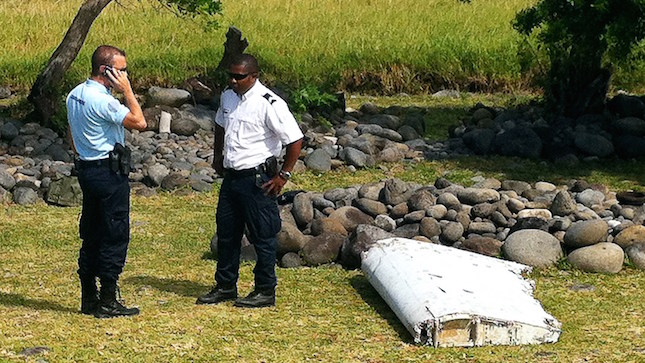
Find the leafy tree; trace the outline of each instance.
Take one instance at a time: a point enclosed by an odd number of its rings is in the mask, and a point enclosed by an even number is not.
[[[107,5],[118,0],[85,0],[81,6],[61,42],[50,58],[47,64],[38,76],[31,89],[28,99],[34,106],[32,117],[39,121],[45,126],[51,126],[51,117],[56,112],[58,105],[58,87],[61,83],[65,73],[77,56],[85,41],[93,22]],[[163,6],[180,16],[189,17],[202,16],[213,16],[221,13],[221,2],[217,0],[156,0]]]
[[[544,89],[547,102],[558,112],[570,116],[577,116],[587,112],[600,110],[604,105],[612,71],[611,63],[627,60],[632,50],[645,36],[645,0],[541,0],[536,4],[517,13],[513,27],[525,36],[536,32],[541,47],[544,47],[549,58],[550,68],[544,83]]]

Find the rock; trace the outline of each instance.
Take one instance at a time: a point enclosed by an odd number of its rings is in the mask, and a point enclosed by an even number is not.
[[[542,268],[553,266],[564,256],[560,243],[555,237],[545,231],[532,229],[524,229],[510,234],[506,239],[502,247],[503,252],[510,260],[535,267]]]
[[[373,165],[373,162],[369,159],[367,154],[355,148],[351,147],[346,147],[341,151],[340,155],[343,161],[349,165],[351,165],[357,168],[361,168]]]
[[[326,217],[326,218],[315,218],[311,224],[311,235],[316,236],[327,233],[336,233],[345,236],[349,235],[345,229],[342,224],[338,219]]]
[[[153,86],[148,89],[147,97],[146,106],[151,107],[157,105],[164,105],[174,107],[178,107],[185,103],[189,103],[192,99],[191,94],[185,90],[168,88],[164,88]]]
[[[645,243],[637,243],[631,245],[627,247],[625,251],[629,259],[637,269],[645,270]]]
[[[614,148],[612,142],[606,138],[600,135],[584,132],[580,132],[575,135],[574,143],[576,147],[583,152],[589,155],[600,157],[606,157],[610,155],[614,152]]]
[[[24,187],[16,187],[13,192],[13,199],[14,203],[21,205],[28,205],[36,203],[38,199],[38,195],[32,188]]]
[[[637,136],[631,135],[616,135],[614,138],[614,144],[617,155],[622,158],[636,158],[640,157],[645,156],[645,138]]]
[[[494,233],[496,232],[496,227],[493,223],[489,222],[471,222],[468,227],[468,232],[471,233],[477,234]]]
[[[504,180],[501,184],[501,189],[504,190],[510,190],[514,191],[519,195],[530,189],[531,189],[531,185],[528,183],[523,181],[513,180]]]
[[[551,212],[547,209],[539,209],[535,208],[537,209],[525,209],[520,211],[517,216],[519,218],[517,219],[535,218],[540,218],[546,220],[548,220],[552,218],[552,216]]]
[[[461,210],[461,203],[457,197],[454,194],[446,192],[441,194],[437,197],[436,203],[442,205],[443,205],[448,209],[454,210],[458,211]]]
[[[560,216],[565,216],[571,214],[577,210],[577,206],[575,201],[569,192],[565,191],[559,191],[556,195],[550,207],[550,211],[555,215]]]
[[[451,244],[459,240],[463,235],[464,231],[464,227],[461,223],[457,222],[448,222],[442,225],[442,231],[440,236],[441,240]]]
[[[419,233],[427,238],[431,238],[436,236],[440,236],[442,231],[440,223],[435,219],[430,217],[426,217],[421,220],[419,228]]]
[[[327,152],[322,149],[316,149],[310,154],[306,157],[304,161],[307,168],[315,172],[326,172],[331,170],[331,157]]]
[[[521,127],[516,127],[496,135],[493,141],[492,150],[493,150],[502,155],[509,156],[515,156],[531,158],[538,158],[541,154],[543,145],[539,136],[531,128]]]
[[[294,268],[301,267],[302,265],[302,261],[300,257],[297,253],[293,252],[289,252],[282,256],[280,260],[280,264],[282,268]]]
[[[435,198],[431,190],[427,187],[423,187],[418,189],[409,197],[407,201],[408,205],[410,211],[424,211],[428,210],[435,205]]]
[[[394,230],[392,233],[397,237],[406,238],[410,239],[420,234],[420,228],[419,223],[409,223],[411,224],[406,224],[402,225]]]
[[[9,190],[13,189],[16,184],[16,181],[13,176],[4,170],[0,169],[0,187],[5,188],[3,189]]]
[[[378,201],[381,196],[381,192],[383,189],[385,182],[380,182],[378,183],[371,183],[362,185],[358,191],[358,198],[365,198]]]
[[[172,172],[163,179],[161,183],[161,188],[170,191],[175,190],[189,185],[189,178],[188,178],[180,173],[176,172]]]
[[[153,165],[148,168],[148,176],[153,186],[160,186],[165,177],[169,175],[170,172],[166,166],[162,164],[158,163],[158,164]]]
[[[373,224],[373,218],[358,209],[358,208],[350,206],[346,206],[337,209],[329,215],[329,219],[330,218],[338,219],[346,230],[349,232],[353,232],[359,224]]]
[[[366,251],[377,241],[383,239],[394,237],[394,235],[375,226],[361,224],[356,227],[350,238],[346,239],[341,251],[341,264],[346,268],[351,269],[360,268],[361,264],[361,253]]]
[[[283,221],[281,230],[278,232],[277,237],[278,242],[277,247],[277,251],[278,255],[282,255],[291,252],[299,252],[305,245],[308,241],[310,239],[306,236],[293,224]]]
[[[12,140],[19,135],[19,128],[15,125],[12,123],[7,122],[0,126],[0,139],[3,140],[10,141]]]
[[[187,118],[179,117],[181,118],[173,118],[171,121],[171,132],[180,135],[187,136],[191,136],[195,134],[200,128],[199,124],[197,124],[193,119]]]
[[[292,213],[294,217],[297,224],[300,228],[304,228],[312,222],[314,218],[314,210],[311,198],[313,195],[313,193],[300,193],[294,197]]]
[[[394,130],[398,129],[401,125],[401,121],[399,117],[392,115],[381,114],[377,114],[369,118],[369,122],[367,123],[378,125],[384,128]]]
[[[642,118],[632,117],[625,117],[627,118],[618,119],[612,123],[612,127],[619,133],[627,135],[640,136],[645,135],[645,122]]]
[[[585,206],[590,208],[594,205],[601,205],[605,199],[605,195],[602,192],[591,189],[586,189],[576,195],[576,200]]]
[[[621,117],[631,117],[629,116],[642,117],[645,113],[645,105],[642,100],[638,97],[624,94],[619,94],[614,97],[608,101],[607,105],[609,110],[617,114]]]
[[[497,257],[501,255],[501,248],[503,244],[502,242],[496,239],[487,237],[472,237],[467,239],[462,243],[461,248],[469,251],[493,257]]]
[[[624,249],[633,244],[645,243],[645,226],[641,225],[634,225],[623,230],[614,238],[613,242],[619,246]]]
[[[409,184],[397,178],[386,180],[383,190],[383,203],[391,205],[396,205],[400,203],[407,202],[408,200],[416,190],[416,188]]]
[[[579,221],[572,224],[566,232],[564,240],[566,246],[575,248],[593,245],[607,240],[608,232],[608,225],[606,221],[602,220],[586,220],[584,221]]]
[[[475,154],[480,155],[485,155],[489,153],[492,144],[495,137],[495,132],[490,129],[475,129],[467,132],[463,135],[463,140],[466,146],[470,148]]]
[[[360,108],[360,112],[361,112],[368,115],[374,115],[379,113],[380,112],[380,108],[374,104],[369,102],[363,104]]]
[[[180,115],[180,118],[190,120],[197,124],[201,130],[212,131],[215,123],[216,111],[207,108],[203,106],[196,107],[192,105],[186,104],[181,107],[179,111]],[[171,119],[171,125],[172,123],[172,117]]]
[[[393,231],[396,227],[396,222],[390,216],[386,215],[378,215],[375,217],[374,224],[375,226],[380,228],[388,232],[389,232]]]
[[[457,196],[460,201],[465,204],[473,205],[481,203],[488,203],[495,202],[500,200],[500,193],[493,189],[473,188],[466,188],[458,192]]]
[[[304,262],[308,266],[317,266],[328,263],[334,262],[338,257],[342,246],[345,240],[343,235],[332,233],[327,233],[314,237],[305,244],[300,253]]]
[[[569,253],[567,260],[572,266],[585,272],[604,273],[610,273],[608,274],[618,273],[622,268],[624,260],[624,252],[617,244],[602,242],[590,246],[579,248]]]
[[[77,206],[82,205],[82,191],[80,186],[76,177],[66,177],[52,182],[47,193],[46,202],[66,207]]]
[[[369,215],[373,217],[387,213],[387,209],[385,205],[378,201],[365,198],[361,198],[354,200],[354,206]]]

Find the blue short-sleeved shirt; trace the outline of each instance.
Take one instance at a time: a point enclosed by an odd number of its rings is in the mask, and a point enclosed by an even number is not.
[[[123,120],[130,110],[113,97],[105,86],[93,80],[90,79],[74,88],[69,94],[66,101],[68,121],[76,150],[81,160],[95,160],[107,158],[109,152],[113,150],[115,144],[120,143],[124,145],[124,133]]]

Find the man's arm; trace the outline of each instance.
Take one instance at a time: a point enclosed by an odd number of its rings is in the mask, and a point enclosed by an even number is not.
[[[124,96],[125,105],[130,111],[123,120],[123,126],[128,129],[144,130],[147,126],[142,110],[131,87],[130,81],[127,77],[127,73],[115,69],[113,72],[108,72],[107,75],[116,91],[122,93]]]
[[[214,157],[212,166],[220,177],[223,173],[224,166],[223,165],[223,159],[224,135],[225,131],[224,128],[217,124],[215,124],[214,131]]]
[[[286,146],[286,153],[282,167],[282,171],[288,172],[290,173],[299,157],[302,145],[303,138],[291,143]],[[280,172],[270,180],[262,186],[266,194],[275,196],[279,194],[286,183],[287,179],[282,176]]]
[[[68,124],[67,131],[67,135],[68,141],[75,155],[77,155],[78,154],[76,149],[75,146],[73,138],[71,133],[71,129],[69,125]]]

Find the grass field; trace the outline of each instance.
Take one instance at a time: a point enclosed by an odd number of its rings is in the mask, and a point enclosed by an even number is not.
[[[532,4],[536,0],[501,0],[473,1],[470,5],[454,0],[317,0],[224,1],[224,15],[218,18],[222,28],[205,33],[199,21],[181,20],[168,12],[156,10],[152,0],[126,0],[110,4],[95,22],[87,41],[66,79],[68,87],[86,77],[91,52],[98,45],[104,43],[116,44],[129,52],[131,75],[138,86],[176,84],[191,76],[211,73],[221,57],[225,30],[230,24],[239,27],[250,42],[249,51],[258,55],[264,67],[266,78],[272,82],[281,82],[293,87],[312,84],[329,89],[341,89],[353,91],[374,91],[380,94],[421,93],[446,87],[492,91],[526,89],[534,70],[545,61],[533,45],[527,47],[522,38],[511,29],[510,22],[516,12]],[[0,82],[24,91],[29,88],[41,68],[60,41],[82,0],[35,0],[31,1],[5,0],[0,2],[0,25],[5,31],[0,40]],[[645,59],[637,57],[627,66],[618,66],[614,86],[642,92],[645,82]],[[525,49],[522,63],[517,56],[519,49]]]
[[[120,285],[126,302],[142,307],[142,314],[132,319],[99,320],[78,314],[79,290],[76,273],[78,208],[60,208],[43,205],[0,208],[0,360],[4,362],[35,362],[41,359],[50,362],[216,362],[567,362],[642,362],[645,358],[645,300],[641,297],[645,287],[645,272],[628,267],[616,275],[587,274],[567,269],[536,271],[531,276],[537,283],[536,297],[563,325],[563,334],[557,344],[515,347],[451,348],[436,349],[414,345],[405,329],[359,271],[348,271],[334,267],[279,269],[278,307],[251,311],[234,308],[230,303],[216,306],[195,306],[196,297],[210,288],[216,262],[207,258],[208,245],[214,229],[215,192],[183,196],[163,194],[150,198],[133,197],[132,240],[128,260]],[[315,175],[308,172],[294,176],[295,187],[319,191],[392,177],[431,184],[439,174],[467,186],[475,175],[520,179],[528,181],[545,180],[562,182],[569,178],[584,178],[589,181],[605,183],[616,190],[645,184],[643,166],[639,164],[584,164],[574,170],[560,169],[548,164],[508,159],[467,158],[463,160],[423,163],[415,165],[394,164],[381,168],[350,173],[341,171]],[[252,287],[252,264],[245,264],[241,270],[240,292],[246,294]],[[25,348],[48,347],[47,353],[27,357],[19,355]],[[581,284],[593,285],[593,291],[574,291],[570,287]]]

